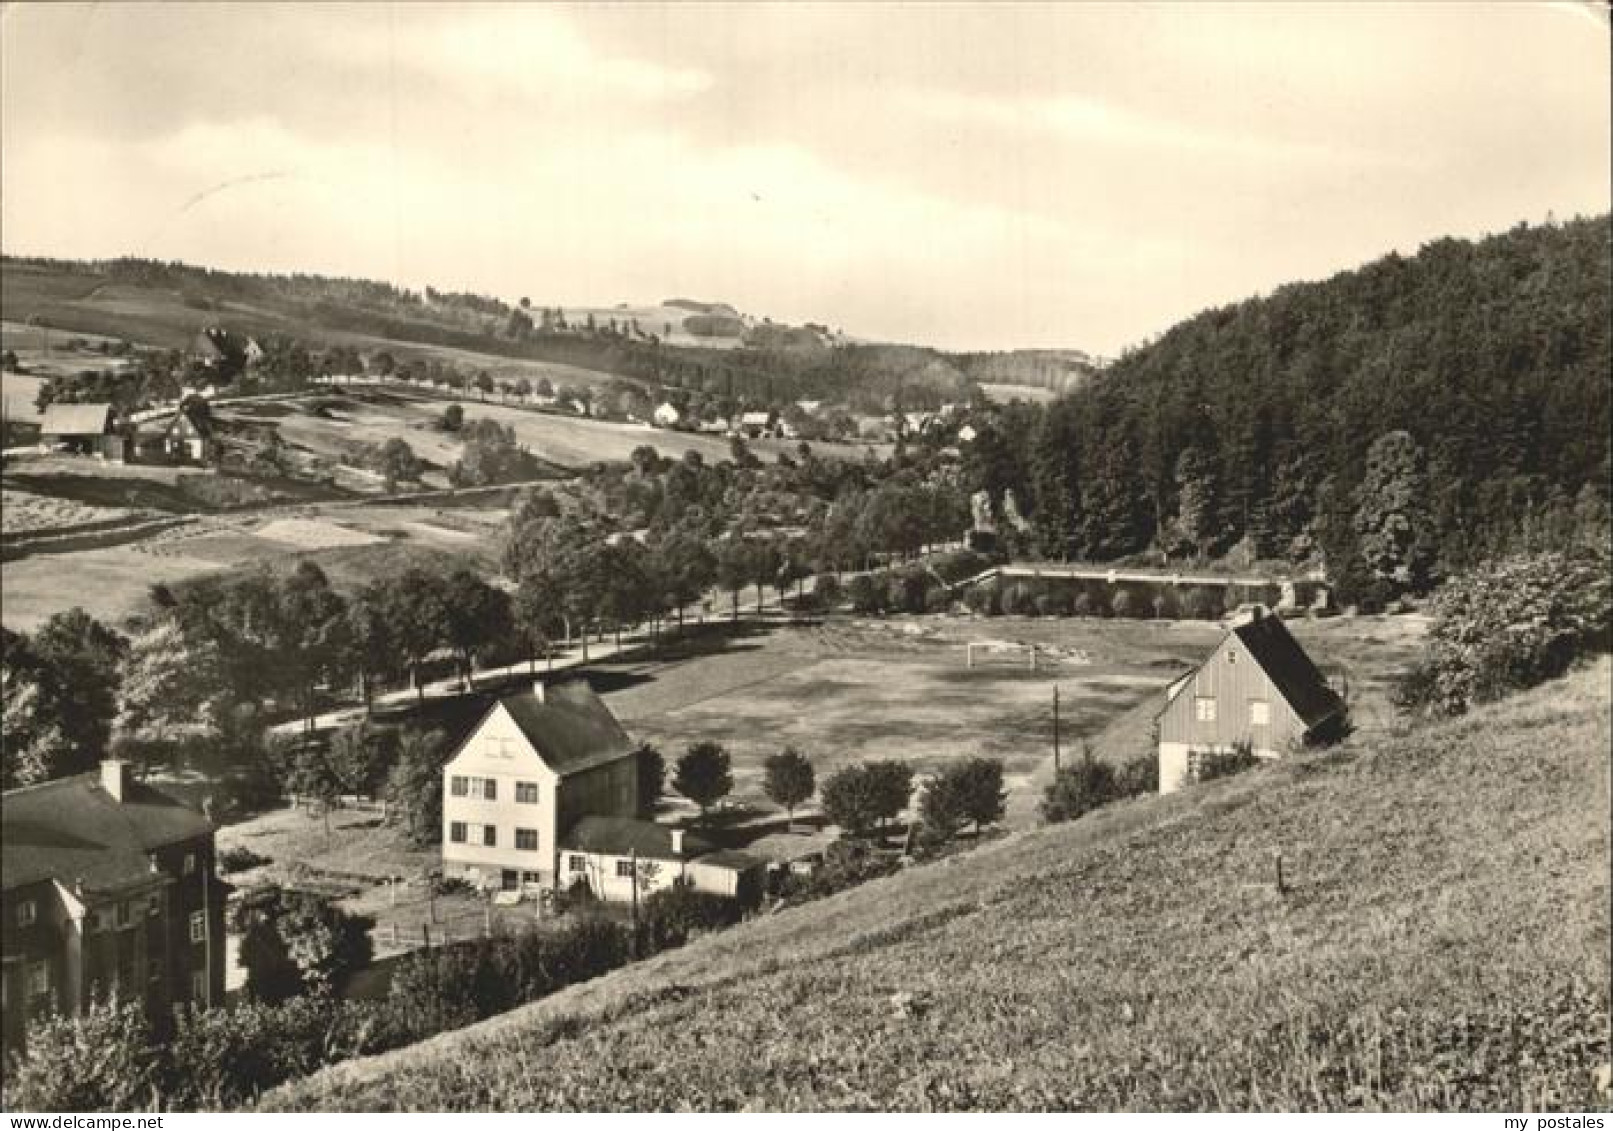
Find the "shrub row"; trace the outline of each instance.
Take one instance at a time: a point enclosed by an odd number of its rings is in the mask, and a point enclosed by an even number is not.
[[[7,1065],[7,1102],[12,1110],[104,1111],[234,1109],[249,1104],[261,1091],[341,1061],[401,1047],[497,1014],[620,967],[633,959],[680,946],[699,933],[731,925],[743,914],[734,902],[679,886],[647,897],[636,937],[632,929],[597,916],[579,917],[558,928],[507,933],[416,952],[400,962],[385,1000],[345,1000],[315,993],[274,1004],[251,1001],[219,1010],[179,1010],[172,1019],[146,1019],[138,1003],[114,1001],[96,1003],[83,1015],[46,1018],[29,1029],[27,1048]]]

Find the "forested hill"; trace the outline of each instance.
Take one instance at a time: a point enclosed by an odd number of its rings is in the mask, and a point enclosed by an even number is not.
[[[1042,410],[1016,405],[983,439],[976,472],[996,491],[1014,485],[1021,509],[1030,511],[1041,550],[1048,555],[1111,559],[1146,550],[1213,556],[1240,542],[1257,557],[1303,560],[1322,550],[1334,578],[1357,590],[1423,588],[1441,574],[1518,541],[1560,541],[1606,511],[1609,470],[1610,281],[1613,228],[1604,216],[1541,227],[1523,226],[1476,242],[1441,238],[1409,258],[1394,254],[1324,281],[1286,286],[1270,296],[1208,311],[1175,326],[1155,342],[1116,361],[1090,385]]]

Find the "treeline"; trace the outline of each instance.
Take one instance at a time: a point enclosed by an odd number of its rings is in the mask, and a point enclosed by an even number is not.
[[[1380,601],[1404,591],[1425,591],[1440,579],[1511,547],[1545,544],[1606,520],[1609,482],[1610,224],[1604,217],[1509,231],[1477,242],[1441,238],[1410,258],[1393,255],[1320,283],[1288,285],[1272,295],[1200,314],[1106,369],[1090,386],[1047,406],[1012,405],[983,426],[970,452],[971,480],[990,491],[1000,514],[1008,491],[1029,521],[1023,547],[1053,558],[1112,560],[1130,556],[1215,557],[1237,547],[1248,560],[1323,561],[1346,600]]]
[[[219,310],[222,303],[246,301],[272,305],[282,313],[325,330],[367,334],[399,341],[459,348],[518,359],[565,364],[619,375],[650,384],[706,393],[735,401],[780,406],[797,399],[832,399],[869,412],[938,407],[940,403],[965,399],[968,382],[943,353],[918,347],[853,343],[804,352],[780,343],[779,348],[708,349],[666,345],[651,327],[598,325],[591,316],[578,322],[544,317],[543,307],[512,306],[489,296],[426,289],[420,293],[381,282],[306,274],[270,274],[221,271],[182,263],[129,258],[84,262],[29,258],[9,261],[40,267],[99,275],[122,283],[175,290],[200,309]]]

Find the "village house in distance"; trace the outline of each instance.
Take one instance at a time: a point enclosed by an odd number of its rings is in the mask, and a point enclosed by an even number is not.
[[[612,713],[585,682],[576,679],[505,696],[494,704],[443,769],[443,874],[483,889],[527,895],[583,883],[597,899],[624,901],[640,897],[682,881],[707,892],[740,898],[759,893],[764,863],[739,853],[712,853],[710,844],[692,834],[640,818],[638,770],[633,744]]]
[[[1241,743],[1247,743],[1255,757],[1277,759],[1303,743],[1340,738],[1348,720],[1344,703],[1278,616],[1257,605],[1233,624],[1216,649],[1196,668],[1169,684],[1158,723],[1159,792],[1167,794],[1197,780],[1203,755],[1228,752]]]
[[[49,1012],[78,1013],[94,998],[114,992],[143,1000],[149,1016],[164,1017],[181,1002],[209,1006],[224,1001],[224,884],[214,876],[214,824],[202,814],[162,791],[134,780],[130,763],[107,759],[97,771],[6,792],[0,805],[0,985],[3,989],[3,1034],[8,1050],[20,1042],[29,1020]]]

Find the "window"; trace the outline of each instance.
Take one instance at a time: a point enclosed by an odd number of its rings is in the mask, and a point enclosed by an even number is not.
[[[201,943],[207,940],[207,927],[205,913],[201,911],[197,911],[190,914],[189,925],[190,942],[195,943]]]
[[[17,921],[19,926],[31,926],[37,919],[37,903],[31,899],[20,903],[17,910]]]
[[[205,1002],[208,997],[207,977],[205,971],[194,971],[191,976],[191,1001],[196,1002]]]
[[[495,826],[491,825],[483,826],[483,845],[487,847],[496,847],[497,841],[497,831]]]
[[[518,828],[515,833],[515,846],[518,850],[529,851],[538,851],[538,830]]]
[[[1214,722],[1217,718],[1217,700],[1212,697],[1199,697],[1195,699],[1196,716],[1197,720],[1203,722]]]
[[[463,797],[468,795],[468,779],[464,776],[456,775],[451,777],[451,795],[457,797]]]
[[[634,870],[632,860],[617,860],[615,868],[617,878],[632,878]]]
[[[541,873],[534,871],[521,871],[521,883],[524,885],[541,885]]]
[[[533,782],[517,782],[515,789],[515,799],[517,803],[528,804],[535,804],[539,802],[538,789],[538,784]]]
[[[134,914],[133,904],[129,901],[124,901],[117,904],[116,913],[117,924],[120,928],[129,926],[133,920]]]
[[[197,862],[195,853],[188,853],[184,856],[183,863],[183,874],[187,875],[191,875],[195,873],[197,868]]]
[[[28,983],[30,995],[36,997],[50,994],[50,969],[47,961],[39,961],[29,965],[28,972]]]
[[[1237,651],[1234,647],[1227,650],[1227,660],[1228,664],[1235,664],[1237,660]]]
[[[1269,702],[1262,700],[1250,700],[1249,705],[1249,723],[1253,726],[1267,726],[1270,722]]]
[[[575,854],[570,856],[569,861],[569,871],[574,874],[586,872],[587,868],[586,859],[584,856]]]
[[[497,801],[497,783],[496,779],[483,779],[483,799],[489,801]]]
[[[450,841],[453,843],[465,843],[467,839],[467,827],[465,822],[455,821],[450,824]]]

